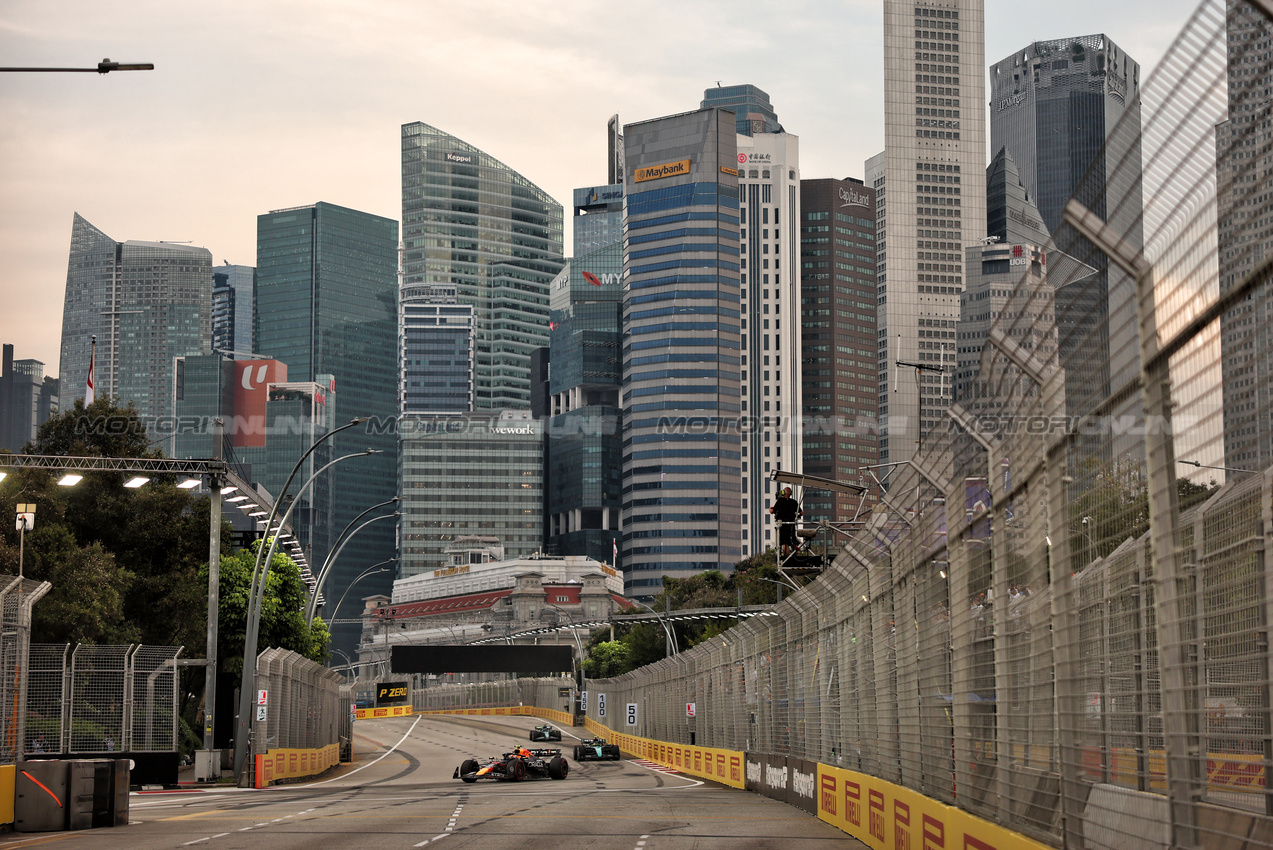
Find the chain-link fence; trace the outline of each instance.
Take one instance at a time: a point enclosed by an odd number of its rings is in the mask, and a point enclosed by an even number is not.
[[[13,764],[24,751],[22,745],[27,739],[25,711],[20,710],[27,700],[27,682],[32,606],[51,588],[51,584],[7,575],[0,575],[0,701],[4,708],[0,710],[0,764]]]
[[[258,656],[256,681],[258,692],[266,691],[264,705],[258,698],[253,727],[253,753],[263,754],[276,749],[319,749],[349,740],[352,693],[339,674],[292,651],[279,649],[267,649]]]
[[[571,677],[564,677],[522,678],[470,684],[444,684],[412,689],[413,709],[418,712],[454,709],[473,709],[518,706],[524,706],[570,712],[575,683]]]
[[[183,648],[138,645],[106,646],[33,644],[30,649],[26,698],[24,752],[30,754],[76,754],[113,752],[176,752],[178,742],[178,685],[177,662]]]

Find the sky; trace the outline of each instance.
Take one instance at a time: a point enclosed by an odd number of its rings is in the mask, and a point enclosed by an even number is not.
[[[605,183],[606,121],[616,112],[627,123],[695,109],[709,86],[752,83],[768,92],[784,129],[800,137],[802,177],[862,177],[864,160],[883,148],[882,0],[788,0],[784,4],[758,2],[545,0],[304,0],[190,2],[9,0],[0,9],[0,65],[89,68],[102,59],[154,63],[155,71],[98,74],[0,73],[0,341],[15,344],[15,357],[39,359],[56,376],[71,224],[76,211],[114,239],[187,242],[210,249],[214,263],[255,264],[256,216],[270,210],[324,201],[400,219],[400,125],[422,120],[475,145],[521,173],[569,208],[573,188]],[[1196,0],[986,0],[986,59],[992,63],[1033,41],[1104,32],[1147,71],[1154,67],[1193,11]]]

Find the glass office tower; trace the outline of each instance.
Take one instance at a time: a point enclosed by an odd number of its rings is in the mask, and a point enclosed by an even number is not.
[[[942,378],[956,367],[956,326],[960,313],[960,296],[966,284],[963,247],[985,237],[985,131],[984,0],[884,0],[885,119],[885,152],[867,161],[865,184],[877,190],[877,374],[879,415],[888,428],[880,437],[881,462],[905,462],[916,452],[920,431],[945,426],[950,390]],[[914,369],[896,367],[897,360],[926,366],[920,383]]]
[[[548,462],[548,543],[555,554],[585,555],[609,564],[618,535],[622,465],[619,402],[621,380],[620,325],[622,286],[622,244],[615,243],[571,260],[553,285],[550,353]]]
[[[438,284],[455,286],[458,303],[473,306],[476,332],[474,408],[479,409],[530,408],[530,354],[548,343],[549,284],[563,266],[563,207],[524,177],[485,152],[437,128],[418,122],[402,125],[403,285]]]
[[[328,471],[335,498],[334,518],[338,532],[365,509],[396,496],[397,340],[397,280],[398,224],[391,219],[326,203],[307,206],[278,210],[258,216],[256,325],[259,353],[285,362],[292,382],[315,382],[322,373],[333,376],[329,388],[336,392],[335,428],[356,417],[374,417],[364,426],[345,430],[333,438],[335,457],[371,448],[382,454],[351,459]],[[353,578],[368,566],[393,557],[395,535],[391,522],[369,525],[348,544],[323,589],[325,596],[338,598]],[[357,644],[359,627],[337,625],[333,627],[333,645],[350,651]],[[387,592],[391,580],[379,575],[367,579],[366,592]]]
[[[226,264],[213,269],[212,350],[230,353],[232,358],[255,352],[255,302],[256,268],[249,266]]]
[[[425,284],[405,286],[400,291],[399,318],[399,334],[401,345],[400,413],[422,413],[466,412],[473,408],[474,315],[472,305],[457,304],[455,287]]]
[[[745,84],[705,89],[700,108],[725,108],[735,113],[736,130],[739,135],[750,136],[757,133],[778,133],[783,131],[766,92],[751,84]]]
[[[119,397],[124,404],[132,402],[148,427],[156,418],[171,416],[173,365],[175,357],[208,353],[211,339],[212,273],[211,253],[203,248],[180,244],[138,241],[116,242],[76,213],[73,222],[62,326],[60,377],[68,404],[84,396],[93,336],[97,338],[94,391],[98,397]]]
[[[743,340],[740,331],[738,144],[733,112],[707,109],[625,126],[626,214],[623,302],[623,482],[621,563],[628,595],[649,596],[658,593],[664,574],[679,577],[713,569],[731,571],[741,556],[741,445],[739,429]]]
[[[1098,273],[1077,285],[1057,288],[1055,303],[1060,362],[1066,371],[1066,402],[1071,411],[1089,411],[1140,370],[1137,345],[1109,338],[1109,329],[1135,326],[1134,282],[1062,222],[1065,202],[1083,185],[1082,203],[1121,234],[1131,249],[1143,248],[1140,132],[1111,132],[1125,115],[1137,129],[1140,122],[1139,65],[1103,34],[1034,42],[990,66],[990,151],[996,154],[1005,147],[1019,169],[1022,184],[1028,190],[1056,247],[1074,258],[1090,258]]]
[[[403,578],[440,569],[445,551],[454,546],[456,537],[476,535],[497,537],[508,558],[528,557],[542,548],[543,462],[543,423],[521,410],[515,411],[487,411],[450,415],[407,415],[402,418],[402,537],[399,572]]]

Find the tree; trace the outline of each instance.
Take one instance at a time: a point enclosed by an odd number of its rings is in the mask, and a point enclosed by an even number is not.
[[[33,640],[40,642],[137,642],[155,645],[180,645],[196,656],[205,644],[203,611],[207,585],[198,581],[199,567],[206,563],[210,504],[208,498],[197,498],[176,487],[172,476],[157,476],[143,488],[124,489],[125,473],[91,472],[75,487],[58,487],[48,470],[28,469],[11,475],[0,488],[0,508],[10,512],[17,501],[37,504],[36,529],[26,538],[26,576],[54,584],[36,607]],[[64,413],[45,422],[25,451],[37,454],[78,457],[160,458],[162,454],[149,440],[135,409],[103,398],[86,407],[81,400]],[[0,569],[17,573],[17,535],[10,527],[0,548]],[[222,547],[228,552],[233,530],[222,524]]]
[[[592,646],[589,651],[588,657],[583,664],[584,675],[591,679],[613,678],[633,668],[629,667],[630,647],[622,641],[604,640]]]
[[[308,592],[296,563],[286,554],[276,552],[269,568],[261,611],[258,647],[288,649],[319,663],[327,660],[330,644],[330,635],[325,623],[317,617],[311,627],[306,627],[304,609]],[[221,671],[241,675],[247,623],[248,596],[258,548],[262,542],[258,540],[248,549],[244,549],[221,559],[219,589],[218,654]],[[208,568],[204,565],[199,575],[206,586]]]

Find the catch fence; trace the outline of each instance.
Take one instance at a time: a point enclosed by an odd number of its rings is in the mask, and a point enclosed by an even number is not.
[[[260,653],[257,658],[255,713],[252,724],[252,753],[254,758],[249,759],[249,783],[260,780],[255,774],[259,757],[279,753],[309,756],[318,751],[322,759],[311,762],[300,759],[301,769],[290,774],[282,767],[275,769],[271,763],[269,780],[321,772],[342,758],[349,758],[352,729],[353,687],[345,684],[339,674],[290,650],[271,648]]]
[[[27,698],[32,606],[51,589],[51,584],[8,575],[0,575],[0,706],[0,764],[13,764],[21,757],[23,750],[21,745],[26,739],[26,712],[22,710]]]
[[[794,757],[875,776],[1060,848],[1273,846],[1273,596],[1269,594],[1273,523],[1273,304],[1267,280],[1273,264],[1273,131],[1269,94],[1273,70],[1273,28],[1256,5],[1209,0],[1200,6],[1135,99],[1136,70],[1121,62],[1092,72],[1091,90],[1127,106],[1045,246],[1022,246],[1023,274],[995,307],[988,337],[957,344],[979,356],[943,425],[926,431],[913,457],[896,467],[876,510],[845,538],[832,567],[765,618],[755,617],[681,654],[616,679],[587,683],[589,717],[612,728],[659,741]]]
[[[117,752],[176,752],[178,744],[178,660],[183,648],[139,645],[102,646],[58,644],[35,644],[30,647],[25,705],[24,754],[79,754]]]

